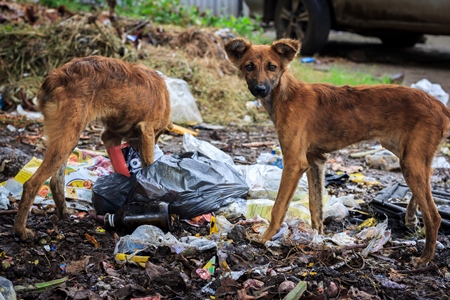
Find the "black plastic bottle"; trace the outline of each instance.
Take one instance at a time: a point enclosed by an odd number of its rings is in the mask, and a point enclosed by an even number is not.
[[[169,206],[167,202],[159,201],[128,201],[114,214],[105,213],[104,222],[105,226],[116,228],[121,231],[131,232],[132,231],[141,225],[153,225],[167,232],[169,228]]]

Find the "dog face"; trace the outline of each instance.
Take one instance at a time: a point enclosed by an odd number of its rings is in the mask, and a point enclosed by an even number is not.
[[[300,42],[292,39],[283,39],[273,42],[270,46],[264,45],[252,45],[243,39],[238,38],[232,40],[225,45],[225,49],[230,60],[242,73],[246,79],[249,90],[256,98],[261,99],[266,97],[271,94],[272,90],[278,85],[281,74],[288,68],[290,62],[294,59],[300,48]]]

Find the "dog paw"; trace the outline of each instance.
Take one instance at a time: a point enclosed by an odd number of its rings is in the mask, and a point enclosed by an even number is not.
[[[258,238],[260,242],[260,243],[265,244],[266,242],[271,240],[273,235],[274,234],[268,234],[267,231],[262,235],[259,235]]]
[[[264,239],[265,238],[261,235],[256,235],[252,237],[253,241],[257,242],[258,243],[263,244],[268,240]]]
[[[25,229],[17,230],[15,230],[15,234],[19,239],[20,241],[24,241],[31,240],[35,237],[35,233],[31,230],[26,228]]]
[[[414,216],[408,217],[405,219],[405,226],[408,228],[413,228],[417,227],[418,223],[418,219],[415,214]]]
[[[70,212],[69,211],[66,207],[61,210],[57,210],[57,213],[59,220],[63,220],[68,218],[70,216]]]
[[[425,258],[421,257],[413,257],[410,262],[413,267],[417,267],[428,264],[429,260]]]

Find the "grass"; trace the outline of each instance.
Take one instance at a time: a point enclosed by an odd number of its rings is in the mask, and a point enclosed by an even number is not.
[[[291,63],[289,71],[299,80],[310,83],[329,83],[335,85],[371,85],[376,84],[389,83],[389,79],[387,77],[377,78],[368,73],[358,72],[354,72],[348,69],[341,67],[333,66],[327,71],[314,70],[310,65],[304,64],[300,62],[300,59],[297,59]]]

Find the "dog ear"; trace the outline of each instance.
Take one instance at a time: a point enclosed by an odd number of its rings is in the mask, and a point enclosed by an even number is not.
[[[284,64],[289,64],[295,57],[299,51],[300,49],[300,43],[298,40],[290,39],[281,39],[277,41],[276,41],[271,44],[271,48],[277,52],[282,59]]]
[[[251,44],[243,39],[239,38],[236,38],[232,40],[225,44],[225,50],[227,54],[229,59],[235,66],[239,68],[241,60],[244,54],[251,46]]]

